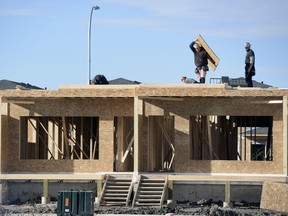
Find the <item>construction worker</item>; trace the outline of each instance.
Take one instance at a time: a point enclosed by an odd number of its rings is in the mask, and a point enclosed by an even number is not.
[[[252,75],[253,77],[255,74],[255,56],[254,52],[251,48],[251,44],[248,42],[247,41],[244,45],[245,50],[246,49],[245,66],[245,78],[246,82],[248,85],[248,87],[253,87]]]
[[[186,76],[182,76],[181,79],[182,82],[187,84],[188,83],[193,83],[191,84],[196,83],[200,83],[195,80],[191,78],[187,78]]]
[[[196,67],[195,72],[196,73],[200,83],[205,83],[205,81],[206,75],[208,70],[209,72],[208,63],[208,55],[204,48],[197,42],[196,41],[192,41],[189,46],[192,51],[193,51],[194,55],[194,62]]]
[[[97,85],[102,84],[109,84],[109,82],[106,78],[105,76],[100,74],[101,75],[97,75],[91,80],[91,84]]]

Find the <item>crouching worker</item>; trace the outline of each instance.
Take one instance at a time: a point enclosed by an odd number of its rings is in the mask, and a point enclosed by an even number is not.
[[[186,76],[182,76],[181,79],[182,82],[188,84],[189,83],[193,83],[191,84],[195,83],[199,83],[197,81],[191,78],[187,78]]]
[[[109,84],[109,83],[105,76],[103,75],[97,75],[91,80],[91,84],[97,85],[102,84]]]

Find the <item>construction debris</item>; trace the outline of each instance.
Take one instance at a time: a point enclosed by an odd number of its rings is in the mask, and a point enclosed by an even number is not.
[[[95,207],[95,211],[96,215],[120,214],[131,215],[196,215],[211,215],[209,216],[223,215],[232,216],[236,215],[255,216],[266,215],[279,216],[283,216],[288,215],[287,213],[260,209],[259,206],[249,206],[248,204],[242,207],[228,208],[219,207],[222,205],[220,204],[212,203],[209,205],[200,206],[200,205],[190,203],[189,205],[183,204],[178,204],[175,208],[164,206],[162,208],[154,207],[133,207],[105,206]],[[39,204],[30,203],[21,205],[0,205],[0,215],[22,215],[24,214],[28,216],[31,215],[43,215],[43,214],[52,216],[56,215],[57,207],[57,202],[45,205]]]

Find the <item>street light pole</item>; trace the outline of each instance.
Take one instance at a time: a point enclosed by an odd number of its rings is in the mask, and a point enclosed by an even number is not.
[[[93,6],[91,10],[91,12],[89,22],[88,37],[88,85],[92,84],[91,83],[91,26],[92,18],[93,10],[97,10],[101,8],[98,6]]]

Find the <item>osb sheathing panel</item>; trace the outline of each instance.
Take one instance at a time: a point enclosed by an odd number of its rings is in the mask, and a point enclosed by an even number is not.
[[[100,99],[78,100],[74,99],[50,100],[47,104],[45,100],[36,100],[35,105],[23,104],[9,104],[8,116],[2,116],[3,121],[2,124],[3,131],[2,142],[2,155],[1,159],[2,165],[2,172],[75,172],[109,172],[113,171],[113,154],[114,120],[114,116],[133,116],[133,99],[123,98],[120,103],[118,99],[110,98],[106,99]],[[100,116],[99,123],[100,136],[99,139],[100,149],[99,160],[19,160],[19,124],[20,116]]]
[[[111,172],[113,171],[114,155],[114,117],[112,116],[103,116],[105,117],[100,117],[99,132],[99,144],[100,142],[99,150],[100,152],[99,157],[99,161],[103,162],[102,166],[98,167],[98,171],[102,171]]]
[[[1,101],[12,101],[6,125],[8,129],[3,131],[9,131],[9,138],[3,139],[2,133],[2,156],[1,160],[5,166],[3,171],[44,171],[55,171],[84,172],[111,171],[112,161],[107,166],[101,157],[110,158],[110,156],[100,151],[100,161],[60,161],[18,160],[19,150],[19,135],[18,131],[19,125],[19,116],[94,116],[100,116],[107,128],[111,127],[111,116],[133,116],[134,97],[139,96],[144,100],[145,108],[144,112],[146,116],[153,115],[175,115],[176,135],[175,145],[177,154],[175,159],[176,163],[176,171],[183,172],[233,172],[237,171],[241,173],[274,173],[282,173],[282,163],[253,161],[249,162],[225,161],[192,161],[187,157],[188,153],[187,139],[181,137],[182,135],[186,136],[187,128],[181,129],[181,120],[187,123],[189,115],[269,115],[273,115],[274,125],[273,130],[274,140],[273,140],[275,160],[282,160],[281,150],[282,136],[281,120],[282,122],[281,104],[268,105],[262,104],[250,104],[250,101],[275,100],[282,100],[282,95],[288,95],[288,90],[276,89],[262,89],[250,88],[230,89],[223,85],[187,85],[183,84],[173,85],[156,85],[118,86],[103,86],[65,87],[57,91],[43,90],[10,90],[0,91]],[[147,124],[144,117],[143,132],[143,151],[147,143]],[[14,105],[13,100],[17,102],[35,102],[34,105],[24,104]],[[112,155],[111,150],[112,136],[108,146],[103,147]],[[146,99],[152,96],[156,96],[162,100],[152,99]],[[145,161],[141,167],[145,172]],[[101,138],[104,143],[106,136]],[[144,150],[142,155],[147,157]],[[169,97],[166,102],[165,96]],[[110,134],[107,129],[106,133]]]
[[[280,96],[287,95],[287,89],[272,89],[250,88],[244,88],[234,89],[224,84],[211,85],[211,84],[198,85],[188,84],[177,84],[179,85],[174,84],[168,85],[169,84],[159,85],[160,84],[152,85],[146,84],[138,86],[140,87],[135,88],[135,94],[139,96],[155,96],[160,97],[169,96],[174,97],[172,96],[179,97],[193,96],[200,97],[208,97],[210,96],[215,97],[219,96],[232,97],[262,96]]]
[[[175,115],[175,135],[176,152],[175,159],[176,163],[175,167],[175,171],[179,172],[216,173],[248,173],[263,174],[267,173],[276,174],[282,174],[283,170],[282,137],[282,104],[252,104],[249,102],[255,102],[254,98],[239,99],[229,98],[186,98],[182,101],[158,100],[145,99],[145,115],[164,115],[164,113],[171,115]],[[215,161],[196,161],[190,160],[189,143],[187,135],[189,128],[189,116],[193,115],[215,115],[224,116],[228,115],[241,116],[273,116],[273,161]],[[260,100],[268,99],[266,98],[261,98]],[[178,123],[182,121],[183,125]],[[184,140],[182,136],[186,137]]]
[[[229,97],[250,97],[281,96],[288,95],[288,89],[278,89],[244,88],[234,89],[224,84],[219,84],[215,85],[209,84],[198,85],[174,84],[142,84],[140,85],[94,85],[72,86],[67,86],[57,90],[0,90],[0,97],[11,98],[9,99],[21,98],[25,99],[32,98],[53,98],[76,97],[105,97],[103,98],[112,97],[136,97],[134,96],[145,97],[153,96],[162,97],[168,96],[175,97],[188,97],[192,96],[199,97],[216,97],[220,96]]]
[[[15,115],[30,116],[36,115],[37,116],[101,116],[99,115],[108,116],[134,116],[133,103],[133,98],[121,98],[123,99],[115,98],[92,98],[88,99],[78,98],[65,98],[63,99],[52,99],[48,100],[40,99],[35,100],[35,104],[18,104],[13,106],[18,106],[22,108],[18,114],[16,111]]]
[[[175,165],[176,171],[178,168],[176,167],[180,167],[182,166],[181,164],[183,161],[182,157],[183,158],[188,158],[188,161],[190,157],[189,140],[189,116],[181,117],[182,116],[178,116],[176,117],[175,118],[175,141],[174,145],[175,149]]]
[[[141,137],[142,138],[139,142],[141,146],[141,151],[139,151],[139,158],[141,158],[140,163],[139,171],[143,171],[143,172],[147,171],[148,163],[148,159],[147,161],[148,155],[147,156],[148,142],[148,118],[145,116],[143,116],[142,121],[143,126],[139,129],[142,130]]]
[[[145,102],[145,115],[162,115],[167,112],[172,115],[186,116],[189,115],[221,115],[250,116],[248,115],[257,116],[271,116],[275,109],[281,111],[282,110],[282,104],[252,104],[256,100],[263,101],[268,99],[266,98],[261,98],[257,99],[253,98],[248,98],[244,99],[238,98],[225,98],[221,97],[215,98],[195,98],[185,98],[182,100],[154,100],[148,99],[144,100]],[[282,120],[282,112],[280,112],[280,117]]]
[[[5,115],[1,115],[1,124],[0,128],[1,132],[0,148],[1,153],[0,154],[0,171],[3,172],[3,162],[4,164],[3,156],[4,158],[6,151],[7,153],[7,149],[3,148],[3,144],[6,143],[8,143],[8,136],[4,136],[6,133],[7,135],[9,130],[7,126],[8,124],[8,117]]]
[[[288,184],[286,183],[281,183],[275,182],[265,181],[262,188],[262,192],[261,199],[260,208],[265,209],[267,209],[275,211],[288,212]]]
[[[48,90],[4,90],[0,91],[0,97],[2,96],[14,98],[42,98],[40,97],[49,98],[61,98],[66,97],[68,98],[73,97],[71,98],[78,97],[105,97],[103,98],[110,97],[134,97],[135,93],[135,91],[134,87],[128,86],[115,86],[117,87],[102,85],[100,86],[91,86],[91,88],[87,88],[83,89],[81,88],[77,89],[70,89]]]

